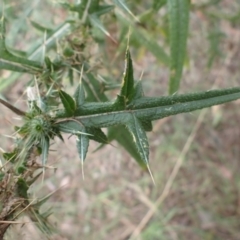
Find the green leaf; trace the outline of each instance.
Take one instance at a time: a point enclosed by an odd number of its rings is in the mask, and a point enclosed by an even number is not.
[[[42,67],[40,63],[35,61],[29,60],[28,59],[13,55],[7,48],[5,44],[5,24],[3,16],[0,21],[0,69],[4,69],[14,71],[20,72],[24,72],[37,73],[40,69],[41,71]]]
[[[82,134],[78,135],[77,138],[76,142],[77,146],[78,153],[81,161],[82,167],[82,174],[84,180],[83,162],[84,163],[88,150],[89,143],[89,139],[87,135],[86,134],[87,134],[85,128],[83,130],[85,134]]]
[[[96,128],[92,127],[90,128],[86,128],[86,132],[91,135],[88,136],[89,138],[90,139],[100,143],[106,144],[108,143],[108,139],[104,132],[99,128]]]
[[[169,94],[172,94],[178,91],[182,74],[183,67],[185,58],[187,39],[188,35],[189,15],[189,4],[190,6],[189,0],[167,0],[168,8],[169,23],[170,41],[170,50],[171,54],[170,59],[170,75],[169,90]]]
[[[69,120],[62,122],[63,121],[56,123],[56,126],[60,132],[68,133],[77,135],[79,134],[83,134],[85,133],[84,128],[85,127],[81,124],[82,123],[76,120]]]
[[[133,92],[134,86],[134,81],[133,68],[132,61],[129,49],[127,48],[126,54],[125,57],[125,67],[123,79],[122,84],[121,91],[120,95],[124,97],[125,97],[125,99],[130,101],[131,100],[130,97]]]
[[[129,122],[125,125],[132,136],[133,141],[135,145],[143,163],[147,166],[148,164],[149,150],[149,146],[147,137],[144,129],[141,124],[137,118],[134,114],[130,114],[129,117]]]
[[[119,144],[123,146],[123,147],[137,162],[142,168],[146,168],[145,162],[143,162],[139,153],[134,143],[131,135],[127,129],[123,126],[113,126],[108,129],[108,136],[109,142],[113,140],[116,140]]]
[[[70,114],[68,115],[73,116],[76,109],[76,104],[74,100],[70,95],[65,92],[61,90],[59,90],[59,95],[62,103],[67,114]]]
[[[135,101],[135,100],[131,102],[128,106],[129,109],[154,108],[153,107],[167,106],[181,103],[185,103],[195,101],[200,101],[205,99],[209,99],[222,96],[231,94],[238,93],[240,92],[240,88],[238,87],[234,87],[236,88],[231,88],[219,90],[211,90],[203,92],[191,93],[183,94],[179,95],[163,96],[159,98],[149,97],[143,97]]]
[[[77,147],[79,155],[80,158],[82,163],[83,163],[86,157],[87,151],[88,151],[89,141],[89,137],[87,135],[81,134],[77,136]]]
[[[196,110],[205,108],[224,103],[236,100],[240,98],[240,88],[230,88],[232,89],[216,90],[193,94],[179,95],[177,99],[174,95],[172,98],[165,97],[159,98],[144,98],[136,108],[137,103],[131,105],[131,109],[126,110],[109,112],[112,108],[107,108],[107,112],[105,106],[99,105],[99,109],[93,109],[94,114],[91,115],[90,111],[84,116],[76,114],[76,119],[80,121],[84,126],[89,127],[94,127],[98,128],[107,127],[115,125],[126,125],[129,119],[128,114],[134,114],[140,121],[145,120],[150,121],[160,119],[168,116],[186,112],[190,112]],[[203,99],[200,98],[205,95],[206,97]],[[173,101],[175,100],[179,100],[179,102]],[[166,105],[162,105],[163,101]]]

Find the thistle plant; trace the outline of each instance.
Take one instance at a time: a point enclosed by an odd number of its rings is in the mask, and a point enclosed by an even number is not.
[[[52,142],[59,138],[63,141],[62,134],[68,134],[76,138],[76,147],[82,166],[87,156],[89,141],[94,140],[102,145],[109,144],[115,139],[126,148],[143,169],[147,169],[150,173],[149,160],[149,143],[145,132],[152,131],[152,122],[168,116],[189,112],[240,99],[240,87],[185,94],[177,94],[180,83],[185,56],[188,31],[189,11],[189,0],[172,0],[167,3],[170,24],[169,29],[171,37],[170,46],[170,57],[159,50],[158,56],[170,67],[169,96],[151,97],[145,96],[142,81],[135,78],[130,49],[128,45],[125,55],[125,65],[121,85],[115,98],[109,99],[101,89],[101,84],[91,71],[91,66],[86,56],[82,53],[86,47],[87,42],[82,42],[77,39],[77,31],[81,31],[82,36],[91,37],[90,29],[96,28],[108,35],[104,26],[98,17],[111,11],[114,7],[118,7],[125,11],[130,11],[123,1],[114,1],[115,5],[100,5],[99,1],[83,1],[77,5],[63,4],[68,10],[78,14],[78,19],[66,21],[55,30],[49,33],[44,32],[44,43],[35,48],[27,57],[21,57],[8,50],[5,40],[5,16],[2,16],[0,26],[0,69],[10,70],[18,74],[27,73],[32,76],[32,80],[29,84],[28,110],[26,112],[15,107],[10,103],[0,98],[0,102],[22,118],[23,125],[15,127],[15,147],[9,152],[2,152],[0,175],[0,195],[1,201],[0,210],[0,238],[2,239],[9,226],[22,214],[27,214],[45,234],[50,234],[53,230],[47,219],[50,212],[41,213],[40,207],[49,197],[32,201],[28,189],[44,171],[47,165],[49,151]],[[56,42],[56,34],[61,42],[59,43],[63,48],[62,54],[56,55],[53,59],[48,56],[48,51]],[[62,79],[67,75],[75,87],[75,91],[72,95],[62,87]],[[161,8],[167,1],[160,1],[162,5],[154,0],[154,7]],[[107,135],[101,130],[107,128]],[[119,21],[124,21],[118,14]],[[122,134],[121,138],[118,134],[120,130]],[[147,46],[151,49],[155,45]],[[37,160],[40,156],[41,162]],[[35,24],[40,29],[40,25]]]

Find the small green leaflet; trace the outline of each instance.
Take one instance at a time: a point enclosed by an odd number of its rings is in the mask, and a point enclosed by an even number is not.
[[[66,112],[69,116],[73,116],[76,109],[76,104],[73,98],[67,93],[61,90],[59,90],[59,95],[63,105]]]

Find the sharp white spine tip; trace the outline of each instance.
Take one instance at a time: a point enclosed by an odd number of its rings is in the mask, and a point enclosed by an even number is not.
[[[151,177],[152,181],[154,185],[155,187],[156,185],[156,184],[152,173],[150,168],[149,164],[147,164],[147,168]]]

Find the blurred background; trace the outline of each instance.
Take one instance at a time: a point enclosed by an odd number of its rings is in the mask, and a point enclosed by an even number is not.
[[[84,165],[85,179],[82,178],[81,167],[74,140],[65,135],[65,143],[58,141],[51,146],[52,151],[49,157],[49,166],[43,184],[41,179],[30,189],[34,197],[42,197],[52,192],[56,191],[44,206],[45,209],[51,208],[53,213],[49,219],[59,231],[49,239],[59,240],[71,239],[75,240],[82,239],[125,240],[129,239],[156,240],[189,240],[240,240],[240,129],[239,125],[240,111],[240,100],[230,103],[191,113],[169,117],[154,122],[153,132],[148,133],[150,148],[150,166],[156,183],[155,187],[148,173],[142,170],[130,155],[119,145],[115,142],[95,152],[98,145],[91,142],[87,159]],[[187,55],[179,93],[185,93],[209,90],[209,89],[239,86],[240,68],[240,2],[232,0],[200,0],[191,2],[189,33],[187,48]],[[158,43],[169,54],[168,20],[166,16],[166,5],[151,15],[146,11],[152,7],[152,1],[134,0],[125,2],[135,16],[141,16],[141,24],[138,24],[130,37],[130,46],[135,72],[135,80],[142,78],[146,96],[160,96],[168,94],[169,69],[153,44]],[[13,0],[5,3],[5,14],[7,18],[7,46],[22,51],[29,51],[43,34],[35,29],[31,21],[36,22],[48,28],[54,28],[70,16],[62,1],[45,0],[43,1]],[[114,10],[101,19],[112,38],[108,37],[97,29],[92,30],[92,37],[83,41],[93,41],[91,50],[87,49],[84,54],[88,55],[93,67],[93,73],[107,76],[115,85],[120,83],[124,67],[124,52],[126,48],[128,28],[125,23],[117,18],[118,10]],[[0,71],[0,95],[22,109],[26,108],[25,88],[31,76],[23,75],[16,78],[8,71]],[[0,105],[0,140],[2,149],[11,150],[13,142],[8,136],[14,132],[13,126],[20,123],[8,109]],[[9,230],[8,239],[48,239],[31,222],[24,225],[16,225]],[[66,91],[72,91],[67,78],[62,80]],[[113,90],[107,94],[113,99],[119,90]],[[111,0],[104,2],[112,4]]]

